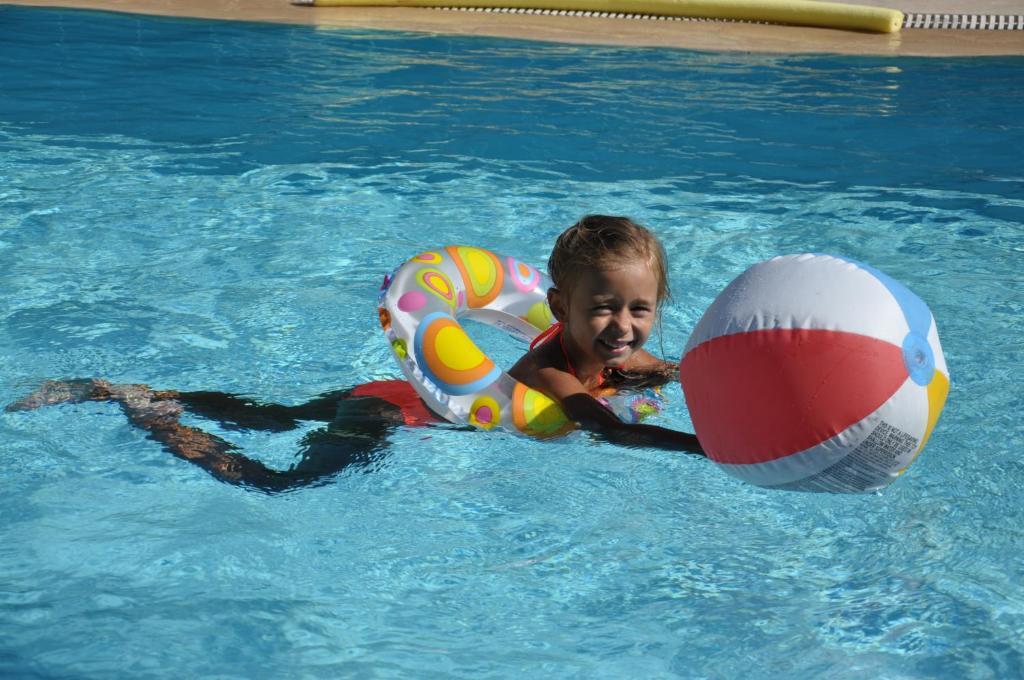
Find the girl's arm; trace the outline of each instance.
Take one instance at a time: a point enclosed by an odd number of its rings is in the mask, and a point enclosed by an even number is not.
[[[679,365],[656,357],[645,350],[639,349],[632,356],[624,369],[625,371],[656,374],[661,375],[666,377],[666,382],[673,379],[678,379]]]
[[[573,395],[561,400],[561,404],[567,416],[578,423],[584,428],[613,443],[631,446],[652,447],[705,455],[696,435],[648,424],[623,422],[587,392]]]
[[[568,418],[579,423],[581,427],[613,443],[631,446],[655,447],[668,450],[681,451],[704,455],[703,449],[695,435],[653,425],[625,423],[605,407],[586,390],[576,377],[563,371],[551,367],[539,369],[534,375],[531,386],[547,394],[559,402]]]

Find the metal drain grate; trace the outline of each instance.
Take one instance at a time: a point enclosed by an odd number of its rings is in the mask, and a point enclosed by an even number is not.
[[[990,15],[909,13],[904,15],[903,28],[926,29],[980,30],[1024,30],[1024,15]],[[721,19],[682,17],[627,13],[617,13],[593,11],[486,7],[435,7],[440,10],[470,12],[581,17],[667,21],[709,22],[750,23],[767,23],[761,22]]]
[[[980,15],[958,14],[914,14],[906,13],[904,19],[903,28],[943,29],[968,30],[1024,30],[1024,15]]]
[[[642,14],[576,10],[564,10],[524,8],[490,7],[439,7],[432,8],[448,11],[456,11],[476,13],[493,13],[556,16],[587,17],[621,19],[631,19],[661,21],[714,22],[743,23],[766,23],[726,19],[719,19]]]

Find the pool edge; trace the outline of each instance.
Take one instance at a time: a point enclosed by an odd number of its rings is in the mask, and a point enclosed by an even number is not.
[[[279,23],[331,28],[372,29],[519,39],[574,44],[657,47],[707,51],[933,57],[1024,56],[1024,31],[906,29],[894,34],[871,34],[838,30],[710,21],[673,21],[452,11],[436,9],[402,8],[317,8],[293,6],[286,0],[249,0],[243,8],[228,0],[58,0],[3,0],[0,5],[84,9],[158,16]]]

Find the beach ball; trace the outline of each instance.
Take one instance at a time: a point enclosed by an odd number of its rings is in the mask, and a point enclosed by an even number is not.
[[[922,451],[937,422],[951,385],[932,313],[926,304],[904,285],[869,265],[835,256],[804,254],[779,257],[754,265],[729,284],[705,312],[686,345],[680,367],[681,382],[696,433],[708,457],[732,475],[758,486],[803,491],[862,493],[881,489],[901,475]]]

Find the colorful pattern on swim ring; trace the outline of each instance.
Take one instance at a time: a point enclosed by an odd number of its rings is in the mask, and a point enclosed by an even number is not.
[[[475,394],[492,384],[501,374],[500,369],[474,343],[454,318],[443,313],[435,312],[423,318],[415,332],[414,347],[419,367],[425,376],[445,392],[457,396]]]
[[[421,289],[435,296],[449,306],[454,308],[457,302],[455,287],[449,277],[439,270],[431,267],[425,267],[417,271],[416,279]],[[425,303],[418,298],[411,300],[411,296],[415,294],[422,294],[417,291],[411,291],[404,296],[406,306],[410,307],[409,311],[414,311],[422,308]]]
[[[548,303],[546,299],[531,305],[524,319],[539,331],[544,331],[552,325],[555,320]]]
[[[517,383],[514,388],[513,399],[513,417],[516,428],[525,434],[538,437],[550,437],[565,433],[573,426],[556,402],[543,393],[528,387],[521,383]]]
[[[445,249],[455,263],[465,286],[466,301],[470,308],[482,308],[489,304],[501,293],[504,280],[503,270],[499,258],[492,252],[479,248],[460,246],[447,246]]]
[[[514,406],[517,382],[506,373],[475,344],[459,323],[466,318],[494,326],[526,342],[553,321],[545,297],[551,282],[536,269],[514,258],[501,256],[481,248],[457,245],[423,251],[399,267],[385,282],[380,299],[382,326],[404,375],[430,409],[450,422],[467,424],[483,429],[501,428],[509,431],[548,436],[569,424],[559,406],[540,393],[520,391],[518,408]]]
[[[625,423],[637,423],[661,413],[665,406],[665,399],[660,388],[646,388],[637,392],[623,392],[610,397],[600,397],[597,399]]]
[[[518,290],[524,293],[528,293],[534,291],[540,281],[540,274],[535,268],[512,257],[506,258],[511,280]]]
[[[410,259],[411,262],[415,262],[427,264],[438,264],[442,261],[443,257],[440,253],[433,251],[426,251]]]
[[[476,398],[473,403],[470,410],[469,419],[470,424],[485,430],[491,429],[500,421],[501,415],[501,408],[494,398],[484,395]]]

